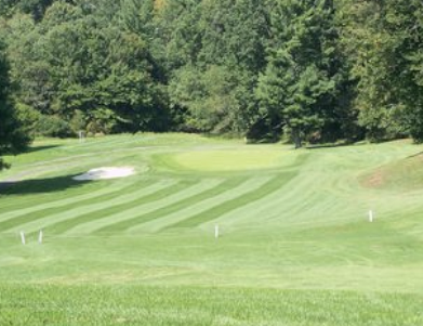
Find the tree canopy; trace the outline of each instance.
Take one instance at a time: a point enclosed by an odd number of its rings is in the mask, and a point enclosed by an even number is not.
[[[0,36],[6,44],[5,53],[10,59],[10,66],[4,64],[2,75],[16,87],[4,87],[8,103],[14,102],[17,110],[24,119],[26,130],[32,133],[63,137],[75,135],[81,129],[93,134],[146,131],[166,131],[177,130],[246,136],[252,141],[290,139],[298,148],[305,142],[353,141],[367,137],[374,141],[411,136],[416,141],[423,141],[423,57],[422,53],[423,5],[420,0],[264,0],[182,0],[178,1],[162,0],[81,0],[75,1],[55,0],[0,0]]]
[[[30,140],[27,136],[16,111],[13,105],[13,102],[11,96],[12,90],[12,86],[9,79],[9,66],[2,45],[0,45],[0,169],[10,166],[1,159],[1,155],[8,154],[14,154],[24,149]]]

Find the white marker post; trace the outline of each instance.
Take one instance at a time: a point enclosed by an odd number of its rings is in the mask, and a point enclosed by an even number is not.
[[[20,233],[21,239],[22,244],[25,245],[26,243],[25,234],[22,230]]]
[[[38,243],[41,244],[42,244],[43,238],[43,234],[42,230],[40,230],[38,239]]]
[[[372,223],[373,221],[374,216],[373,215],[373,211],[371,210],[369,210],[369,222]]]
[[[84,131],[80,131],[78,132],[79,136],[79,141],[81,144],[84,140]]]
[[[215,238],[217,239],[219,236],[219,227],[216,223],[215,228]]]

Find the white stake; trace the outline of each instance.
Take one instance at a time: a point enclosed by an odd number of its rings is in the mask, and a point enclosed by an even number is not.
[[[373,222],[373,211],[371,210],[369,210],[369,222]]]
[[[38,239],[38,243],[41,244],[42,244],[43,238],[43,234],[42,230],[40,230]]]
[[[21,240],[22,244],[25,245],[26,244],[25,235],[23,231],[20,232]]]
[[[219,236],[219,227],[216,223],[215,228],[215,238],[217,239]]]
[[[81,144],[84,140],[84,135],[85,137],[84,132],[85,131],[80,131],[78,132],[79,136],[79,141]]]

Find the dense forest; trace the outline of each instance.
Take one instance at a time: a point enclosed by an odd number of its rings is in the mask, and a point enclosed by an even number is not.
[[[411,136],[415,141],[423,141],[423,3],[419,0],[81,0],[0,0],[0,153],[21,148],[35,135],[64,137],[75,136],[80,129],[90,134],[148,131],[179,131],[246,136],[251,141],[274,141],[283,138],[292,141],[298,147],[305,142],[355,141],[366,138],[375,141]]]

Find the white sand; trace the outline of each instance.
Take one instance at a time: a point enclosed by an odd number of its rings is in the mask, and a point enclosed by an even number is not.
[[[73,179],[78,181],[95,180],[111,179],[116,178],[121,178],[130,176],[135,173],[134,168],[130,167],[102,167],[100,168],[92,169],[85,173],[75,177]]]

